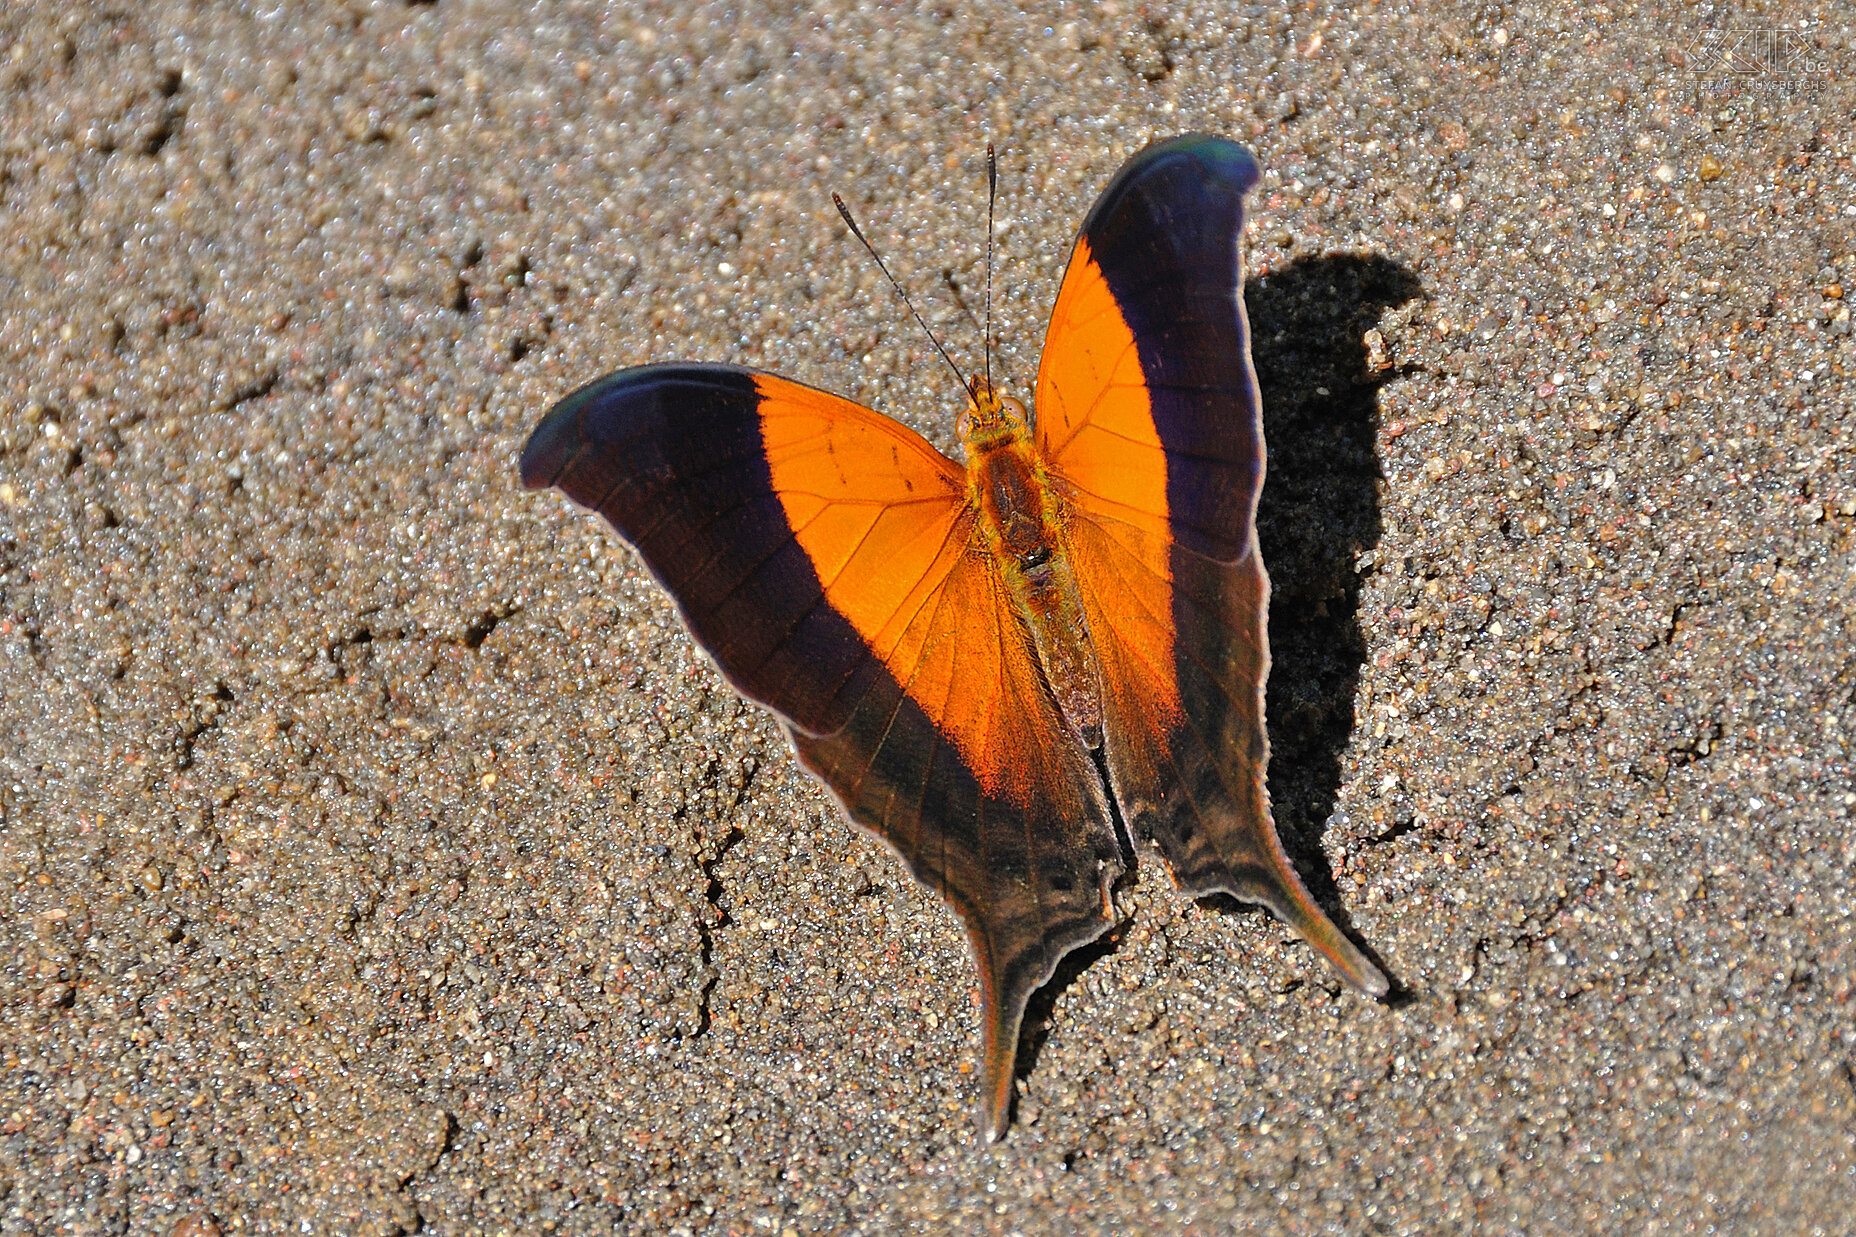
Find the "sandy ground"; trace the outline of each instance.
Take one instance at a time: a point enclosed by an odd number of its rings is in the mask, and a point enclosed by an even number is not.
[[[1679,3],[1255,7],[1208,19],[1187,4],[727,6],[276,1],[249,5],[20,3],[0,15],[0,1233],[1313,1233],[1832,1233],[1856,1231],[1853,837],[1856,214],[1850,143],[1856,52],[1832,5],[1724,17],[1738,61]],[[842,191],[964,358],[977,340],[958,304],[982,279],[985,142],[1002,150],[1001,311],[1006,378],[1023,392],[1074,226],[1119,162],[1150,138],[1192,128],[1244,139],[1264,164],[1249,293],[1273,453],[1261,531],[1276,590],[1272,786],[1288,843],[1320,896],[1398,981],[1393,1004],[1361,1002],[1264,914],[1180,902],[1151,857],[1125,893],[1127,924],[1039,1000],[1015,1130],[995,1149],[974,1137],[975,983],[955,919],[800,774],[768,718],[725,690],[623,546],[556,496],[518,491],[515,453],[553,399],[610,367],[673,358],[760,364],[859,397],[950,443],[956,394],[828,204]]]

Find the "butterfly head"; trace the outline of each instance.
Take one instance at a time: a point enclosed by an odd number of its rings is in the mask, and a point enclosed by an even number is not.
[[[976,374],[968,384],[969,402],[957,421],[957,432],[962,445],[971,453],[985,448],[1002,439],[1024,437],[1028,430],[1029,414],[1024,404],[1016,399],[999,395],[983,375]]]

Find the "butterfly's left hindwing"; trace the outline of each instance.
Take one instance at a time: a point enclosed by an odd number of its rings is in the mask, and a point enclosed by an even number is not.
[[[651,366],[612,374],[565,398],[537,428],[521,458],[525,485],[553,485],[607,517],[669,592],[692,633],[738,690],[779,713],[803,762],[825,782],[853,819],[890,843],[920,879],[947,898],[967,926],[982,978],[985,1046],[982,1123],[996,1137],[1007,1124],[1018,1032],[1026,1001],[1065,953],[1108,927],[1107,886],[1120,869],[1119,847],[1098,774],[1055,710],[991,559],[978,545],[963,472],[906,427],[847,401],[767,374],[721,366]]]

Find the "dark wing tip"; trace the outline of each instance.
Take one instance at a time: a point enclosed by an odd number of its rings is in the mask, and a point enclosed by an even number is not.
[[[1186,172],[1191,195],[1197,200],[1230,201],[1237,210],[1262,178],[1258,162],[1246,148],[1225,138],[1203,133],[1190,133],[1152,143],[1130,159],[1100,196],[1084,222],[1081,233],[1092,237],[1119,212],[1128,194],[1158,176],[1175,185],[1178,173]]]
[[[579,435],[574,397],[570,396],[556,405],[544,418],[529,437],[520,456],[519,469],[522,483],[525,489],[539,489],[552,485],[564,470],[567,462],[578,445]]]
[[[616,370],[581,386],[554,405],[532,433],[521,454],[519,468],[523,487],[533,490],[557,484],[578,453],[592,439],[605,444],[637,434],[642,417],[659,410],[659,402],[668,391],[683,393],[718,391],[754,397],[754,371],[735,366],[698,363],[659,363]]]
[[[525,489],[543,488],[557,483],[588,438],[588,428],[584,414],[592,404],[616,408],[631,388],[646,387],[663,378],[671,367],[655,365],[617,370],[586,383],[558,401],[545,415],[524,446],[520,461],[520,476]]]
[[[543,418],[525,444],[520,461],[520,476],[525,489],[540,489],[557,483],[586,440],[587,430],[582,413],[593,401],[606,401],[625,388],[655,377],[660,367],[647,366],[615,371],[585,384],[558,401]]]
[[[1137,155],[1131,166],[1146,166],[1151,162],[1179,156],[1191,157],[1207,172],[1240,194],[1248,193],[1260,179],[1260,168],[1252,153],[1245,147],[1228,139],[1212,134],[1194,132],[1152,143]]]

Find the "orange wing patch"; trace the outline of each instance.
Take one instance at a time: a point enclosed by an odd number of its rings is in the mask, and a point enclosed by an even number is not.
[[[1170,538],[1166,451],[1158,435],[1134,337],[1084,239],[1079,239],[1049,325],[1044,360],[1039,372],[1035,407],[1037,438],[1045,457],[1076,493],[1078,504],[1095,513],[1128,522],[1148,532]]]
[[[919,611],[898,640],[898,659],[912,662],[897,678],[905,691],[959,750],[965,763],[988,794],[1025,807],[1065,781],[1071,761],[1065,733],[989,556],[976,552],[959,556],[933,599]]]
[[[812,563],[829,603],[849,622],[898,681],[906,681],[922,654],[922,637],[904,640],[912,622],[943,583],[956,557],[971,539],[971,512],[967,509],[963,472],[916,435],[852,402],[766,375],[755,375],[761,435],[772,483],[796,540]]]
[[[1113,735],[1144,768],[1155,768],[1165,761],[1171,733],[1184,717],[1174,662],[1176,635],[1171,607],[1169,540],[1116,520],[1100,520],[1080,510],[1070,522],[1068,533],[1083,608],[1101,671],[1104,702]]]
[[[1066,522],[1086,618],[1102,667],[1111,710],[1118,714],[1128,738],[1154,759],[1164,752],[1168,730],[1182,711],[1175,678],[1166,454],[1156,428],[1133,334],[1090,252],[1086,238],[1079,238],[1053,314],[1038,378],[1036,434],[1051,473],[1051,486],[1070,508]],[[1140,698],[1112,699],[1138,689]]]
[[[1048,753],[1026,750],[1026,735],[1057,734],[1055,719],[1044,715],[1040,674],[1016,629],[1008,632],[1009,600],[977,538],[975,514],[966,497],[965,474],[920,438],[899,433],[897,424],[848,401],[764,375],[756,375],[761,432],[772,482],[795,538],[812,563],[829,604],[844,617],[933,724],[951,741],[987,792],[1026,805],[1062,764]]]

